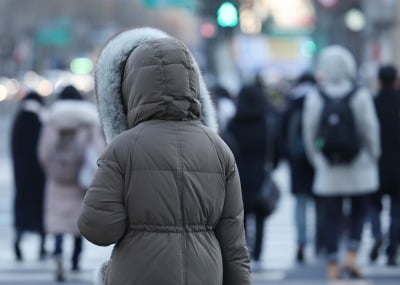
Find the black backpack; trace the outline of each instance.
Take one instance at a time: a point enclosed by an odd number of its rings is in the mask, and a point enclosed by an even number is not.
[[[326,157],[330,164],[336,165],[339,164],[348,164],[352,162],[358,154],[361,148],[361,138],[355,122],[353,111],[349,103],[358,89],[354,87],[351,91],[341,98],[332,98],[321,90],[319,92],[324,102],[324,104],[317,133],[315,140],[315,147]]]

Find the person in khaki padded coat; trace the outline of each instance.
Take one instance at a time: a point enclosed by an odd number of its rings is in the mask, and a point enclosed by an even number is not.
[[[115,245],[104,276],[104,284],[120,285],[162,285],[251,285],[249,257],[245,239],[243,221],[243,205],[238,172],[232,153],[218,135],[211,101],[198,67],[188,49],[179,41],[158,30],[146,28],[124,31],[109,41],[100,54],[96,68],[96,93],[99,111],[108,145],[98,161],[99,168],[85,197],[78,225],[82,235],[99,246]]]

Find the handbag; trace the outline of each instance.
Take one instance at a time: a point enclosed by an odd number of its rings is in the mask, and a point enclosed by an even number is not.
[[[262,185],[260,189],[257,194],[256,207],[256,211],[264,216],[268,216],[272,214],[276,209],[278,205],[281,195],[278,186],[273,179],[272,175],[273,167],[273,160],[275,149],[275,144],[276,136],[275,125],[271,117],[267,117],[265,118],[267,129],[267,134],[269,134],[270,139],[267,140],[266,162],[265,165],[264,177]]]
[[[276,209],[281,196],[280,191],[277,185],[273,179],[271,173],[266,173],[262,186],[258,193],[256,209],[257,212],[264,216],[268,216],[272,214]]]

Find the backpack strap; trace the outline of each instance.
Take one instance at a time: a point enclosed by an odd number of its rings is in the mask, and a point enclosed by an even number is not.
[[[350,101],[357,92],[359,88],[357,87],[359,86],[354,85],[352,89],[343,97],[343,101],[344,99],[346,103],[350,102]]]
[[[323,88],[318,88],[318,92],[325,103],[330,102],[332,99],[321,89]]]

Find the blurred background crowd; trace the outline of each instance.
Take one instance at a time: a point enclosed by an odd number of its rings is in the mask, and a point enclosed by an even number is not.
[[[337,279],[343,276],[356,279],[366,277],[362,265],[374,263],[398,269],[398,249],[400,241],[400,150],[400,97],[397,67],[400,63],[400,2],[394,0],[126,0],[0,0],[0,128],[1,134],[0,163],[0,224],[1,228],[0,249],[7,248],[9,254],[0,259],[0,284],[12,284],[23,271],[19,262],[2,270],[2,264],[8,260],[26,261],[21,245],[25,232],[39,232],[40,240],[38,245],[29,241],[29,248],[36,248],[41,261],[55,255],[55,261],[46,265],[57,281],[66,281],[65,271],[69,269],[62,259],[64,234],[72,234],[71,269],[78,273],[83,242],[74,224],[84,193],[81,189],[67,189],[47,182],[59,174],[52,164],[57,152],[46,157],[46,150],[56,149],[50,128],[69,125],[63,137],[79,136],[81,140],[72,156],[78,153],[85,159],[84,146],[94,144],[101,150],[103,142],[98,132],[98,121],[83,115],[79,123],[67,121],[68,111],[60,114],[65,120],[57,119],[57,105],[68,100],[80,105],[94,102],[94,65],[101,48],[112,35],[127,28],[149,26],[160,29],[183,41],[193,53],[204,75],[217,111],[220,133],[235,155],[240,173],[245,209],[247,235],[257,284],[267,284],[262,274],[276,261],[268,260],[267,245],[276,236],[274,225],[287,222],[292,229],[285,233],[292,242],[294,250],[277,249],[280,256],[288,256],[296,264],[317,264],[310,276],[319,276],[322,263],[323,278]],[[321,162],[314,137],[331,135],[320,131],[321,121],[332,98],[348,99],[352,118],[336,134],[354,127],[352,141],[359,141],[357,153],[366,153],[364,162],[350,160],[340,164]],[[270,194],[274,203],[269,210],[259,208],[257,201],[266,176],[274,178],[273,187],[281,194]],[[399,280],[400,274],[383,275],[389,282]],[[39,281],[25,280],[26,284],[52,284]],[[86,284],[88,278],[84,278],[72,284]],[[360,248],[365,250],[364,259],[360,261]],[[95,265],[93,261],[89,266],[92,271]],[[77,113],[81,107],[72,107]],[[335,119],[328,117],[327,124]],[[85,114],[92,112],[82,108]]]

